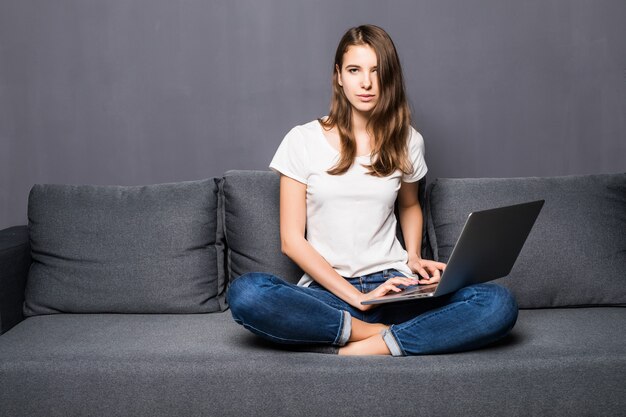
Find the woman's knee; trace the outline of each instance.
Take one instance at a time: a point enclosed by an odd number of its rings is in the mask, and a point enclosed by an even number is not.
[[[257,272],[249,272],[238,277],[230,283],[227,291],[226,298],[234,318],[236,319],[242,315],[246,315],[248,311],[254,311],[254,304],[259,301],[264,287],[271,283],[272,275],[267,273]]]
[[[492,332],[504,335],[514,327],[518,316],[518,305],[512,292],[507,287],[492,283],[484,283],[466,287],[470,301],[472,298],[480,308],[481,312],[480,316],[480,320],[485,329],[489,328]]]
[[[515,325],[518,315],[518,306],[514,294],[506,287],[493,283],[483,284],[487,289],[488,298],[487,305],[487,312],[488,316],[487,320],[491,321],[494,327],[504,334],[511,330]]]

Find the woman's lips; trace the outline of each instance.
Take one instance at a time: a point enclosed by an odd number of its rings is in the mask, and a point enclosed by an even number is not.
[[[371,101],[374,97],[373,95],[357,95],[361,101],[367,102]]]

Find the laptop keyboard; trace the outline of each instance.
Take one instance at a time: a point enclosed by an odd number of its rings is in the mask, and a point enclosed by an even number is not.
[[[394,294],[400,295],[402,294],[423,293],[428,293],[433,292],[436,288],[438,284],[439,283],[435,283],[433,284],[424,284],[420,285],[420,284],[408,286],[402,291]],[[392,294],[394,293],[389,293]]]

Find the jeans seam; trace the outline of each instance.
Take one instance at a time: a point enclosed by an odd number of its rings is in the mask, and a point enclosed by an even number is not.
[[[283,341],[295,342],[300,343],[323,343],[323,341],[315,340],[311,340],[291,339],[287,339],[275,336],[258,329],[255,327],[251,325],[242,323],[242,326],[246,328],[253,329],[258,332],[268,336],[271,339],[275,339]]]

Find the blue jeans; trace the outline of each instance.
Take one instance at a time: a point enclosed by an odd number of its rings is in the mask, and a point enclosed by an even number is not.
[[[517,319],[518,311],[517,303],[509,290],[493,283],[475,284],[440,297],[381,304],[367,311],[361,311],[342,300],[316,282],[311,283],[310,287],[299,287],[269,273],[251,272],[240,276],[231,283],[227,291],[227,298],[234,320],[252,332],[268,340],[283,344],[329,344],[343,347],[348,341],[351,331],[351,317],[370,323],[380,323],[392,326],[382,332],[383,339],[393,356],[404,356],[465,351],[482,347],[503,337],[512,329]],[[394,268],[385,270],[354,278],[344,278],[360,292],[368,293],[393,276],[404,276]]]

